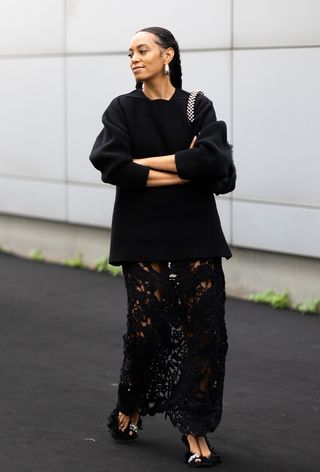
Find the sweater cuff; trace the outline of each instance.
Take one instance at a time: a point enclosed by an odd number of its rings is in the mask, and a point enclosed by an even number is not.
[[[198,157],[198,148],[191,148],[193,149],[188,149],[177,151],[175,154],[175,160],[177,171],[178,177],[185,179],[191,179],[195,177],[200,171],[199,167],[200,161]]]
[[[129,188],[137,189],[141,188],[146,187],[147,182],[150,169],[149,167],[132,162],[124,169],[123,180],[123,185]]]

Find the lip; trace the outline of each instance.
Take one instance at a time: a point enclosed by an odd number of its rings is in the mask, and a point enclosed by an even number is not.
[[[145,68],[142,66],[136,66],[132,68],[132,71],[135,72],[140,71],[138,70]]]

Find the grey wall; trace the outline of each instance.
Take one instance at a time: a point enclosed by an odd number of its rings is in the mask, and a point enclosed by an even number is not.
[[[0,0],[0,113],[1,129],[0,152],[0,213],[12,214],[101,227],[110,226],[115,188],[100,181],[100,174],[90,164],[88,157],[95,138],[102,128],[101,117],[111,98],[134,88],[134,80],[128,66],[127,50],[131,36],[142,26],[160,25],[172,29],[182,48],[183,89],[200,88],[212,99],[218,118],[228,122],[228,140],[234,144],[234,156],[238,170],[238,185],[233,194],[216,199],[227,240],[234,246],[316,257],[320,257],[320,167],[318,137],[320,133],[320,31],[319,26],[320,2],[315,0],[205,0],[177,2],[162,0],[160,8],[154,8],[145,0],[138,2],[95,0]]]

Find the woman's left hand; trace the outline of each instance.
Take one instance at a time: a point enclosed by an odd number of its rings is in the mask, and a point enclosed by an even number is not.
[[[197,140],[197,136],[194,136],[194,137],[190,145],[189,149],[192,149],[194,146]]]

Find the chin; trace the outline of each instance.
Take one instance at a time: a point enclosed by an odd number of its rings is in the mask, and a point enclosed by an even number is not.
[[[141,73],[140,74],[136,74],[135,77],[137,81],[143,81],[148,80],[148,78],[145,74]]]

